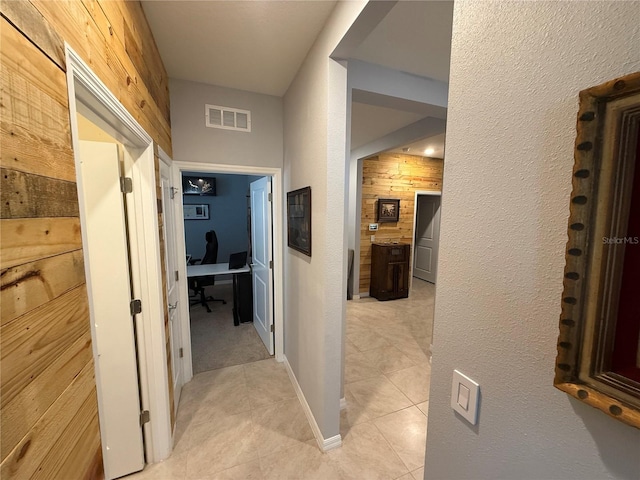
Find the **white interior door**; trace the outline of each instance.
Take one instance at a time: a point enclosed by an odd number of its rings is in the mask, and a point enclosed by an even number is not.
[[[251,207],[252,271],[254,326],[270,354],[274,355],[273,314],[273,271],[271,267],[272,263],[272,238],[271,203],[270,199],[271,189],[271,177],[265,177],[250,184]]]
[[[96,354],[96,379],[98,395],[100,427],[102,437],[105,477],[111,479],[141,470],[144,465],[143,437],[140,425],[140,404],[134,324],[135,320],[130,311],[131,289],[127,233],[125,219],[125,199],[120,190],[120,163],[116,144],[80,141],[82,192],[84,211],[82,222],[85,240],[84,249],[89,274],[87,280],[93,336]]]
[[[183,384],[182,347],[180,312],[178,307],[179,297],[177,274],[177,253],[175,212],[173,203],[174,191],[172,187],[170,167],[163,158],[160,162],[160,172],[162,191],[163,231],[165,242],[165,266],[167,274],[167,281],[166,285],[170,327],[169,331],[171,336],[170,343],[171,347],[174,403],[174,413],[177,413],[181,390]]]
[[[440,216],[440,196],[430,195],[418,195],[417,200],[416,226],[415,239],[413,276],[434,283],[436,282],[436,274],[438,251],[439,234]]]

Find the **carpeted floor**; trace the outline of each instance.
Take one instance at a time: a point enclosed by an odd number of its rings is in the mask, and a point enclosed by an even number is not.
[[[260,339],[252,323],[245,323],[238,326],[233,326],[233,319],[232,284],[217,284],[211,287],[207,287],[206,295],[211,295],[215,298],[222,298],[228,302],[224,305],[220,302],[208,302],[212,312],[208,313],[202,305],[194,305],[190,307],[191,337],[193,368],[194,374],[210,370],[253,362],[269,358],[269,353]]]

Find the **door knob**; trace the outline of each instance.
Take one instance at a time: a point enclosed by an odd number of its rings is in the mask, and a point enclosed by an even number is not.
[[[177,307],[178,302],[177,301],[173,304],[168,304],[168,307],[169,311],[176,309]]]

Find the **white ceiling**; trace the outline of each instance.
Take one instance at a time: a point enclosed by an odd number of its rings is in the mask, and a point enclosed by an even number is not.
[[[425,77],[448,82],[451,46],[453,11],[453,1],[399,1],[357,49],[353,55],[354,58]]]
[[[423,114],[401,111],[394,109],[354,102],[352,102],[351,148],[356,149],[389,133],[399,129],[425,117]]]
[[[445,133],[443,133],[438,135],[426,138],[401,147],[390,150],[390,152],[397,153],[406,153],[412,155],[426,156],[434,158],[444,158]],[[432,148],[435,152],[428,154],[424,151],[428,148]],[[410,149],[407,151],[403,150],[406,148]]]
[[[142,4],[169,77],[278,96],[283,96],[306,55],[335,5],[336,1],[267,1],[143,1]]]

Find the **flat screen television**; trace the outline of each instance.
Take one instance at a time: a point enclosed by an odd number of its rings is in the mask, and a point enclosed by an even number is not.
[[[184,175],[182,181],[183,195],[216,196],[216,177],[194,176],[190,176]]]

